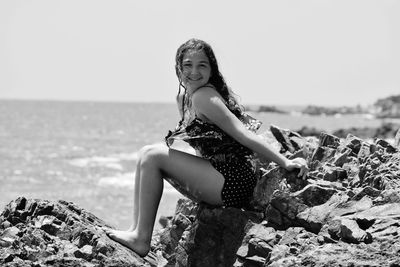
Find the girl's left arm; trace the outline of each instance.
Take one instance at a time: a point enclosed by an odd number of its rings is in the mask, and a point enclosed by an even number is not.
[[[246,129],[242,122],[228,109],[218,93],[213,88],[203,88],[197,90],[193,96],[193,106],[195,109],[197,114],[201,114],[228,134],[240,143],[248,148],[270,160],[275,162],[287,170],[292,170],[296,168],[300,168],[299,176],[305,176],[307,169],[307,165],[304,159],[296,159],[290,160],[285,157],[254,133]]]

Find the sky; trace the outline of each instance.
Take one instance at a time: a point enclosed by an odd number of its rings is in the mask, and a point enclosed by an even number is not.
[[[0,0],[0,99],[26,99],[141,102],[173,102],[178,88],[174,67],[176,49],[189,38],[198,38],[206,41],[212,46],[219,62],[220,70],[228,84],[244,104],[283,105],[314,105],[347,106],[373,104],[377,99],[400,93],[400,1],[394,0],[278,0],[274,1],[262,0],[239,1],[231,0],[204,0],[200,1],[182,0],[148,0],[144,1],[108,0],[38,0],[34,1]]]

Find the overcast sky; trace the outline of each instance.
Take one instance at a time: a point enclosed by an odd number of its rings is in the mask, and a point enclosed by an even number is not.
[[[136,1],[74,0],[63,1],[53,0],[21,1],[14,0],[0,0],[0,98],[115,101],[173,102],[178,86],[174,70],[174,59],[176,50],[180,44],[192,37],[200,38],[210,43],[214,49],[222,72],[229,85],[241,98],[243,104],[304,105],[342,105],[371,104],[379,98],[400,93],[400,1],[390,0],[331,0],[256,1],[212,0],[193,1],[185,0]]]

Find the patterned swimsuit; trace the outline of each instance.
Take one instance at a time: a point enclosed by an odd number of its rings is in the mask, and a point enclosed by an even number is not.
[[[257,181],[256,168],[253,160],[254,154],[251,150],[239,143],[213,123],[206,122],[196,117],[185,126],[178,126],[174,132],[169,132],[165,139],[168,146],[176,139],[185,141],[200,153],[202,157],[210,161],[213,167],[223,175],[225,180],[221,195],[223,203],[226,207],[232,207],[243,208],[247,207],[252,196]],[[262,123],[242,112],[238,117],[245,125],[249,129],[258,129]]]

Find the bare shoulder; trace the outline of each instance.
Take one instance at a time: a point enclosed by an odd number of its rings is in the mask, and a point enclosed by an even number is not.
[[[221,96],[212,85],[208,86],[209,85],[202,87],[195,91],[192,97],[193,104],[196,106],[202,106],[204,105],[211,104],[216,101],[221,100],[223,100]]]
[[[196,91],[193,95],[192,101],[193,107],[197,115],[201,118],[206,118],[206,120],[211,122],[216,123],[222,118],[229,112],[221,95],[217,92],[215,88],[209,87],[202,87]]]

